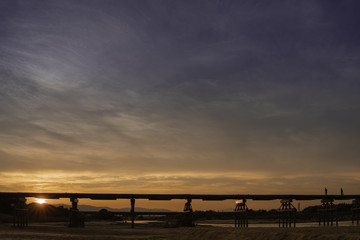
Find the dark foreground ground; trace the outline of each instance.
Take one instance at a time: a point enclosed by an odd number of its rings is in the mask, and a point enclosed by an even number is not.
[[[268,228],[250,228],[246,229],[224,228],[200,226],[189,228],[182,227],[174,228],[166,228],[162,226],[154,224],[152,225],[138,224],[135,229],[130,229],[128,224],[118,224],[106,222],[91,222],[84,228],[67,228],[64,223],[31,224],[28,228],[20,229],[16,229],[8,224],[0,224],[0,239],[16,239],[27,240],[44,239],[55,240],[66,239],[83,240],[87,239],[94,240],[131,239],[131,240],[160,239],[221,239],[225,239],[232,240],[237,239],[248,240],[252,239],[261,240],[269,239],[274,240],[281,240],[285,239],[294,240],[316,240],[318,239],[331,240],[335,239],[340,240],[360,240],[360,227],[325,227],[303,228],[290,229]]]

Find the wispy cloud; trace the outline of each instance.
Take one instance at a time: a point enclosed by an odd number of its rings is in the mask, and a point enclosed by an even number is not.
[[[301,3],[291,1],[271,3],[264,1],[254,3],[222,1],[205,3],[200,1],[171,2],[163,1],[100,2],[44,1],[4,1],[0,26],[0,158],[3,175],[18,172],[53,171],[76,172],[99,172],[105,175],[120,172],[122,177],[133,179],[128,184],[139,183],[159,191],[175,186],[190,191],[208,185],[231,192],[239,189],[235,182],[243,180],[227,176],[232,172],[286,176],[308,174],[306,181],[290,180],[293,188],[306,190],[306,183],[325,184],[315,176],[335,176],[339,172],[353,172],[360,169],[358,155],[360,109],[359,88],[359,37],[353,29],[359,19],[351,3],[327,3],[323,2]],[[121,183],[113,179],[104,182],[93,174],[94,182],[69,185],[73,180],[63,179],[49,184],[47,188],[68,189],[101,189]],[[264,190],[259,181],[243,181],[244,191]],[[281,179],[267,179],[269,189],[287,189]],[[347,184],[357,191],[352,177],[343,174],[335,180],[343,185]],[[143,175],[153,176],[171,173],[173,179],[141,179]],[[174,178],[188,172],[204,177]],[[207,176],[216,172],[224,176],[212,179]],[[7,186],[12,186],[12,182],[3,178]],[[157,186],[145,185],[147,181]]]

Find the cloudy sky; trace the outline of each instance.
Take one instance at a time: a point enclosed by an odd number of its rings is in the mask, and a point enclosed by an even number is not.
[[[360,167],[360,57],[360,1],[245,1],[192,1],[177,1],[47,0],[1,0],[0,8],[0,191],[97,192],[132,193],[250,193],[297,193],[320,194],[326,185],[331,193],[337,194],[342,186],[346,193],[360,193]]]

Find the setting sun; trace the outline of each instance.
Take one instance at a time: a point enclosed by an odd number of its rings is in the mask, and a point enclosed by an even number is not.
[[[46,203],[46,199],[38,199],[35,201],[39,204],[41,204]]]

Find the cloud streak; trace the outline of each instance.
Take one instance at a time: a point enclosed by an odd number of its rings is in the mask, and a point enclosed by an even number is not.
[[[296,181],[323,184],[316,176],[334,176],[339,185],[347,185],[354,193],[358,190],[350,173],[360,169],[358,155],[360,109],[359,88],[359,37],[354,28],[359,21],[353,10],[360,6],[355,2],[333,4],[322,1],[303,3],[292,1],[269,3],[264,1],[252,2],[217,2],[189,1],[174,3],[166,1],[133,1],[129,2],[107,1],[73,2],[43,1],[3,1],[0,44],[0,157],[3,175],[18,172],[30,174],[40,170],[47,172],[98,172],[105,175],[119,173],[121,180],[111,180],[103,182],[94,176],[94,184],[81,183],[78,188],[96,190],[122,182],[130,184],[150,182],[163,188],[152,188],[159,191],[173,187],[188,186],[179,189],[192,191],[196,186],[214,185],[214,191],[237,191],[236,178],[225,177],[234,172],[286,176],[307,175],[306,181],[300,178],[291,182],[295,189],[307,189],[308,184],[298,185]],[[243,191],[263,191],[260,178],[254,184],[243,183]],[[266,189],[278,191],[283,181],[271,177]],[[154,178],[142,179],[144,175],[153,176],[171,173],[171,179]],[[205,177],[180,177],[187,172]],[[215,173],[224,175],[213,179],[207,176]],[[63,190],[59,182],[48,185]],[[331,16],[336,13],[336,22]],[[134,178],[129,183],[127,177]]]

